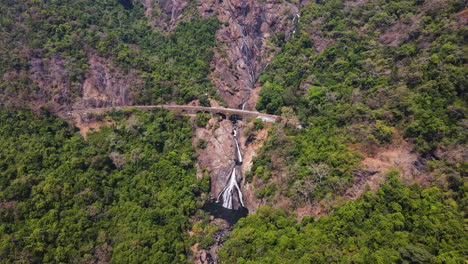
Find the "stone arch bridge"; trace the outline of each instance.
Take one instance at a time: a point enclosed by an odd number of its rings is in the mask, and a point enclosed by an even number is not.
[[[287,119],[281,116],[273,115],[252,111],[238,109],[219,107],[188,106],[186,105],[138,105],[136,106],[124,106],[114,107],[96,108],[92,108],[80,110],[74,110],[67,113],[70,115],[76,115],[92,113],[99,113],[99,114],[114,110],[130,109],[134,108],[141,109],[146,109],[161,108],[177,113],[185,115],[195,115],[198,113],[208,113],[221,116],[223,119],[235,117],[239,119],[248,118],[257,118],[263,121],[272,123],[277,122],[283,122],[299,126],[299,122],[296,120]]]

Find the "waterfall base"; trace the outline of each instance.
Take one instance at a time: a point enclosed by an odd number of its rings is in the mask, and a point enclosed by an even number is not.
[[[225,220],[231,225],[233,225],[239,221],[239,219],[248,215],[248,209],[244,207],[240,207],[239,210],[234,210],[223,207],[221,203],[213,202],[211,202],[206,204],[201,208],[205,211],[209,213],[216,218],[224,219]]]

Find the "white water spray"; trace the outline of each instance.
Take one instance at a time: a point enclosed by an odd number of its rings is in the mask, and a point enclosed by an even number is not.
[[[246,100],[243,104],[242,102],[241,110],[245,110],[245,106],[247,102]]]
[[[236,146],[237,159],[239,163],[242,163],[243,162],[242,155],[240,151],[240,148],[238,143],[237,130],[237,125],[235,125],[233,132],[235,144]]]
[[[293,18],[293,22],[298,22],[300,17],[301,17],[300,13],[296,13],[298,14],[295,14]]]
[[[239,146],[237,139],[235,139],[236,146],[237,150],[237,154],[238,160],[241,164],[242,162],[242,157]]]
[[[295,34],[296,30],[297,23],[298,23],[301,16],[300,13],[298,13],[294,15],[293,20],[294,25],[293,32],[291,33]]]
[[[234,195],[237,194],[241,205],[244,206],[242,193],[239,186],[237,182],[236,173],[236,167],[233,167],[230,176],[228,183],[226,185],[220,193],[218,197],[218,202],[222,197],[223,202],[222,206],[229,209],[233,209],[233,203]]]
[[[230,177],[225,186],[219,194],[217,200],[218,203],[222,199],[222,206],[228,209],[234,209],[234,201],[237,197],[241,206],[244,206],[243,200],[243,196],[239,185],[237,181],[236,168],[241,164],[243,160],[238,141],[237,129],[238,129],[237,123],[238,122],[234,121],[233,135],[235,143],[237,160],[232,169],[230,173]]]

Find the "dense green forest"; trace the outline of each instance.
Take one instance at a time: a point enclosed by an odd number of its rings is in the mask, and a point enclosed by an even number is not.
[[[308,201],[320,200],[329,193],[339,194],[352,183],[354,178],[353,171],[360,159],[360,155],[351,151],[334,137],[329,136],[334,132],[326,127],[315,126],[302,131],[279,124],[272,128],[266,141],[247,176],[247,181],[252,181],[254,174],[258,181],[265,185],[257,190],[256,197],[268,200],[278,193],[290,198],[297,206]],[[275,181],[270,183],[274,176],[280,173],[287,176],[281,182]]]
[[[406,137],[414,140],[416,149],[423,153],[432,153],[438,145],[467,141],[463,123],[467,109],[466,79],[467,73],[466,60],[466,28],[456,14],[464,9],[466,2],[457,0],[441,1],[388,1],[382,0],[357,3],[340,0],[310,2],[302,11],[295,34],[284,46],[259,79],[264,84],[256,108],[272,113],[281,113],[284,106],[292,107],[306,125],[326,124],[351,129],[354,135],[364,134],[359,140],[367,140],[366,135],[372,135],[372,140],[385,144],[392,140],[388,132],[395,128],[401,130]]]
[[[144,13],[143,5],[137,1],[130,8],[115,1],[100,0],[94,1],[65,1],[61,0],[45,1],[30,0],[26,1],[6,1],[0,1],[0,77],[7,73],[16,77],[11,80],[0,78],[0,98],[3,102],[22,98],[26,101],[53,95],[53,87],[49,87],[50,91],[40,91],[28,72],[34,59],[42,59],[45,65],[58,55],[64,62],[66,91],[70,101],[81,94],[81,88],[88,66],[88,58],[95,54],[112,60],[117,66],[126,71],[133,70],[145,81],[144,87],[133,91],[133,100],[137,103],[158,103],[174,100],[180,103],[185,103],[198,98],[206,102],[207,97],[215,95],[213,86],[208,78],[209,72],[209,63],[212,57],[212,48],[215,44],[215,33],[219,25],[217,18],[203,19],[195,15],[192,19],[182,22],[169,34],[156,30],[149,25]]]
[[[350,201],[341,205],[331,214],[315,221],[310,217],[305,217],[299,222],[283,210],[276,210],[268,206],[260,207],[257,213],[240,220],[231,236],[219,253],[223,263],[364,263],[465,263],[468,245],[466,229],[461,212],[462,208],[448,194],[436,188],[422,189],[417,185],[406,187],[398,182],[398,172],[389,172],[388,181],[375,194],[367,193],[357,201]]]
[[[195,176],[194,150],[191,144],[192,133],[186,118],[176,117],[171,113],[161,110],[149,112],[117,112],[109,114],[115,122],[111,127],[103,127],[101,131],[89,133],[87,141],[64,121],[51,114],[36,115],[27,111],[13,112],[1,111],[0,116],[0,257],[2,263],[86,263],[90,262],[133,263],[186,263],[191,243],[186,230],[190,227],[188,219],[201,205],[201,193],[209,190],[209,179],[198,180]]]
[[[0,0],[0,263],[190,263],[199,252],[216,244],[221,263],[466,263],[468,258],[467,211],[468,166],[466,149],[468,137],[467,54],[468,12],[466,0],[265,0],[260,1],[148,0]],[[206,107],[213,98],[223,104],[210,77],[214,68],[225,69],[216,63],[229,63],[228,68],[264,68],[256,85],[261,87],[256,104],[256,110],[299,121],[299,128],[280,122],[268,125],[257,119],[235,120],[235,129],[209,113],[198,113],[192,119],[160,109],[148,111],[129,109],[88,116],[92,121],[107,120],[106,125],[82,137],[68,111],[83,95],[94,57],[99,58],[112,74],[128,79],[132,104],[187,103],[197,99]],[[195,164],[203,149],[221,151],[207,155],[229,155],[235,144],[219,141],[217,128],[232,135],[241,146],[238,150],[249,159],[254,154],[251,168],[238,183],[256,211],[231,226],[201,209],[210,198],[210,175],[202,162]],[[376,157],[379,151],[397,147],[402,141],[406,152],[416,157],[413,166],[415,173],[404,178],[395,170],[369,171],[361,160]],[[270,35],[269,17],[248,17],[253,6],[271,9],[269,14],[291,22],[290,31]],[[227,61],[226,40],[243,42],[239,55],[248,57],[252,65],[242,65],[246,60]],[[282,1],[296,5],[300,13],[296,16],[270,13]],[[320,218],[298,213],[300,208],[319,206],[322,201],[330,201]],[[182,13],[169,29],[153,21],[170,20],[180,6]],[[351,198],[346,192],[362,179],[364,190]],[[371,189],[362,175],[378,175],[382,178]],[[266,65],[253,65],[264,60],[256,56],[271,56],[272,60]],[[255,89],[249,92],[247,108],[257,96]],[[222,57],[219,62],[213,61],[215,50]],[[238,36],[229,26],[243,28]],[[267,52],[259,50],[263,40],[268,47]],[[236,91],[246,92],[246,87],[229,87]],[[59,108],[47,107],[52,100]]]
[[[259,80],[263,85],[256,109],[287,116],[297,115],[305,128],[300,130],[279,125],[273,127],[247,178],[257,186],[256,196],[272,206],[286,198],[295,206],[343,195],[356,176],[356,166],[362,157],[346,146],[359,143],[367,148],[389,146],[397,135],[402,135],[427,164],[425,174],[438,167],[447,177],[449,190],[423,189],[415,185],[408,188],[401,185],[395,175],[375,194],[368,193],[358,200],[348,202],[335,209],[333,213],[314,222],[312,218],[306,217],[298,224],[290,211],[277,210],[267,206],[241,220],[219,254],[224,263],[464,263],[467,254],[466,226],[463,221],[466,210],[466,162],[457,163],[436,155],[436,151],[442,147],[449,149],[466,143],[467,84],[466,29],[458,13],[465,9],[465,1],[369,1],[357,2],[334,0],[312,2],[302,9],[295,33],[264,71]]]
[[[468,110],[466,88],[467,80],[466,25],[459,13],[465,9],[465,1],[452,0],[448,1],[370,1],[358,2],[333,0],[309,2],[301,11],[296,30],[292,38],[283,45],[281,50],[261,75],[260,81],[263,85],[257,105],[257,109],[286,116],[297,115],[305,128],[299,131],[279,126],[273,130],[249,174],[249,179],[256,178],[257,196],[274,202],[273,198],[278,194],[289,197],[297,204],[342,194],[353,181],[353,170],[361,156],[346,147],[353,144],[361,145],[366,149],[389,146],[396,136],[401,136],[410,143],[425,161],[441,160],[438,166],[445,169],[449,167],[456,171],[458,186],[463,185],[460,174],[462,163],[457,165],[436,154],[436,150],[453,148],[467,143],[466,116]],[[280,175],[286,175],[281,182],[270,180]]]

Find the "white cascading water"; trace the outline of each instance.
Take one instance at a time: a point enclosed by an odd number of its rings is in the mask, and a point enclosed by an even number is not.
[[[237,154],[238,160],[241,164],[242,162],[242,157],[239,149],[239,145],[237,139],[235,141],[237,150]]]
[[[237,161],[231,170],[229,179],[225,186],[219,194],[217,201],[219,202],[221,197],[223,202],[222,206],[228,209],[233,209],[233,201],[235,198],[236,194],[239,199],[240,205],[244,206],[242,193],[240,188],[237,182],[236,168],[238,165],[238,163],[242,163],[242,157],[239,146],[238,142],[237,131],[237,123],[234,124],[233,132],[235,144],[236,145]]]
[[[242,103],[241,110],[245,110],[245,106],[247,102],[243,102],[245,103]]]
[[[242,163],[242,156],[240,150],[239,143],[238,145],[237,132],[237,127],[236,125],[233,131],[234,137],[234,138],[236,146],[237,154],[237,158],[239,163]]]
[[[295,34],[296,30],[296,26],[299,21],[300,17],[301,17],[300,13],[296,13],[298,14],[294,15],[293,20],[294,25],[293,34]]]
[[[236,179],[236,167],[234,167],[231,172],[231,174],[228,182],[224,188],[220,193],[218,197],[218,202],[220,197],[222,197],[223,202],[222,206],[228,209],[233,209],[233,199],[235,194],[237,193],[239,198],[240,203],[243,207],[244,205],[243,200],[242,193]]]

